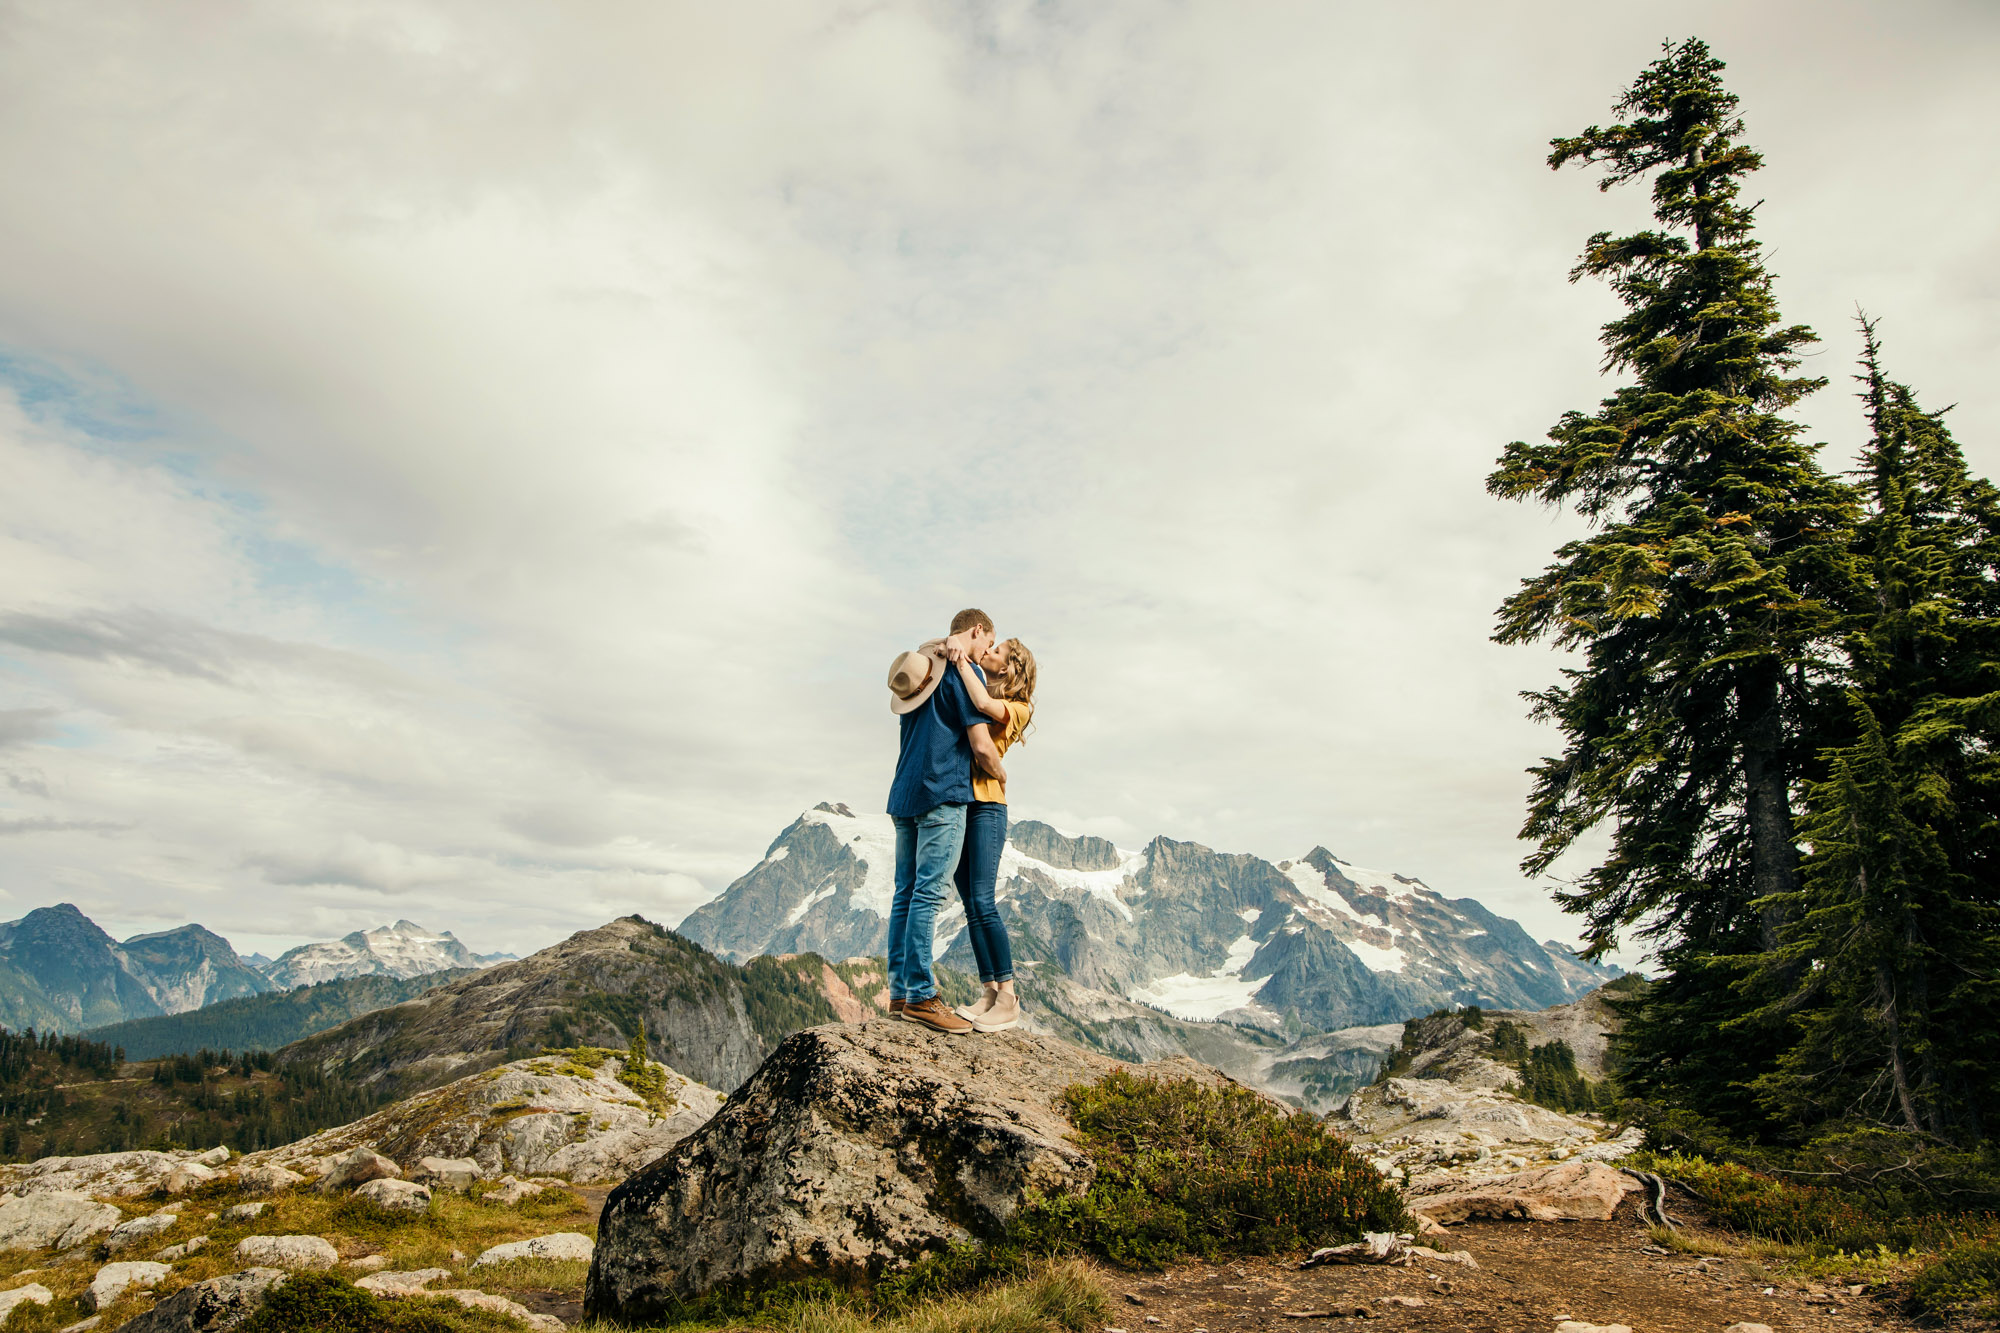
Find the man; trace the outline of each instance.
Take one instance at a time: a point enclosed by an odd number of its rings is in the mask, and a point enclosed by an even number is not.
[[[972,1024],[950,1010],[937,995],[932,963],[935,914],[948,891],[962,850],[973,763],[1004,782],[1005,773],[983,716],[973,707],[957,670],[949,667],[936,645],[900,656],[890,670],[891,709],[900,715],[900,749],[888,804],[898,837],[887,951],[892,1014],[953,1035],[972,1031]],[[982,610],[966,609],[952,619],[949,642],[963,645],[975,658],[994,643],[994,624]]]

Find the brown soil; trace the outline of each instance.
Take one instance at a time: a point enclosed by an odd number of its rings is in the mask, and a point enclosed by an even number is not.
[[[1470,1251],[1480,1266],[1420,1261],[1409,1267],[1331,1266],[1300,1270],[1295,1259],[1253,1259],[1221,1264],[1188,1264],[1157,1275],[1104,1270],[1115,1304],[1109,1324],[1130,1333],[1306,1333],[1332,1320],[1351,1320],[1359,1309],[1385,1329],[1450,1330],[1466,1333],[1551,1333],[1560,1318],[1628,1326],[1636,1333],[1717,1333],[1738,1320],[1766,1324],[1778,1333],[1863,1333],[1924,1327],[1898,1313],[1890,1292],[1850,1294],[1846,1286],[1784,1279],[1747,1259],[1698,1260],[1692,1255],[1647,1253],[1650,1239],[1628,1206],[1613,1222],[1471,1222],[1426,1241],[1433,1249]],[[1423,1304],[1403,1307],[1383,1297],[1417,1297]]]

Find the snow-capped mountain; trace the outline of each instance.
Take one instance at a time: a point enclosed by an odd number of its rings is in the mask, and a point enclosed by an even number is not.
[[[260,969],[275,988],[286,989],[352,976],[375,975],[408,978],[448,969],[485,967],[514,957],[507,954],[475,955],[449,931],[434,933],[408,920],[398,920],[394,925],[354,932],[339,940],[307,944],[291,949]]]
[[[1188,1020],[1225,1022],[1288,1035],[1397,1021],[1447,1003],[1533,1009],[1572,1000],[1619,974],[1582,961],[1561,945],[1536,943],[1515,921],[1495,915],[1472,899],[1448,899],[1414,878],[1356,867],[1320,847],[1278,863],[1158,837],[1136,851],[1025,820],[1011,828],[997,895],[1019,962],[1034,969],[1057,968],[1073,983]],[[832,959],[883,952],[893,880],[894,834],[887,815],[859,815],[843,805],[820,804],[781,832],[760,863],[680,924],[680,933],[731,958],[812,950]],[[955,895],[939,915],[936,949],[944,963],[973,970]]]

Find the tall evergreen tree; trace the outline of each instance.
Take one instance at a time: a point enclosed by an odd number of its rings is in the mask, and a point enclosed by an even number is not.
[[[1847,643],[1853,740],[1829,750],[1830,776],[1811,787],[1804,832],[1812,847],[1801,890],[1786,899],[1792,921],[1762,971],[1781,996],[1763,1014],[1788,1020],[1800,1038],[1757,1083],[1770,1105],[1802,1133],[1832,1122],[1885,1124],[1944,1140],[1977,1141],[2000,1086],[2000,941],[2000,756],[2000,491],[1970,473],[1940,414],[1922,411],[1910,389],[1884,376],[1875,326],[1864,319],[1863,391],[1872,433],[1861,463],[1868,505],[1852,541],[1859,576]]]
[[[1523,869],[1543,873],[1584,834],[1610,821],[1610,853],[1557,898],[1585,918],[1588,948],[1603,951],[1627,928],[1656,941],[1673,976],[1655,991],[1628,1069],[1720,1089],[1740,1069],[1741,1037],[1728,1065],[1700,1072],[1689,1064],[1717,1058],[1720,1027],[1752,1006],[1721,985],[1779,940],[1785,906],[1800,887],[1793,800],[1814,759],[1813,720],[1828,704],[1825,646],[1845,572],[1844,539],[1854,503],[1849,489],[1823,472],[1787,410],[1825,381],[1796,374],[1802,350],[1818,340],[1808,327],[1783,324],[1741,182],[1761,166],[1709,47],[1695,39],[1669,44],[1615,105],[1619,123],[1553,141],[1549,166],[1601,164],[1600,189],[1649,178],[1657,227],[1627,235],[1593,235],[1570,279],[1604,278],[1625,308],[1602,332],[1606,368],[1632,377],[1592,412],[1568,411],[1539,443],[1510,444],[1487,484],[1492,494],[1570,506],[1594,526],[1501,606],[1496,641],[1550,641],[1583,656],[1555,687],[1530,695],[1533,715],[1561,728],[1564,752],[1538,765],[1523,836],[1536,844]]]

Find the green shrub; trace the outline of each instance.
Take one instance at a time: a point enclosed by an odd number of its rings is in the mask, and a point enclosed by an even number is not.
[[[1033,1200],[1016,1214],[1008,1241],[1036,1253],[1077,1247],[1129,1266],[1157,1266],[1180,1257],[1273,1253],[1355,1238],[1365,1230],[1402,1230],[1410,1221],[1398,1192],[1320,1121],[1307,1114],[1287,1114],[1247,1089],[1151,1079],[1117,1070],[1097,1083],[1068,1087],[1059,1100],[1097,1166],[1094,1183],[1083,1196]]]
[[[1939,1211],[1912,1205],[1904,1198],[1794,1182],[1738,1164],[1676,1154],[1650,1153],[1635,1161],[1696,1191],[1717,1223],[1762,1238],[1806,1247],[1822,1253],[1867,1253],[1883,1247],[1898,1251],[1947,1249],[1965,1242],[2000,1239],[2000,1221],[1992,1213]]]
[[[1971,1314],[1989,1318],[2000,1317],[2000,1239],[1990,1238],[1958,1244],[1917,1272],[1910,1285],[1911,1302],[1922,1312],[1930,1315]]]
[[[336,1274],[307,1272],[292,1275],[283,1285],[270,1293],[261,1309],[237,1327],[237,1333],[519,1333],[519,1322],[492,1312],[471,1310],[445,1299],[404,1298],[380,1299],[355,1287],[349,1278]]]

